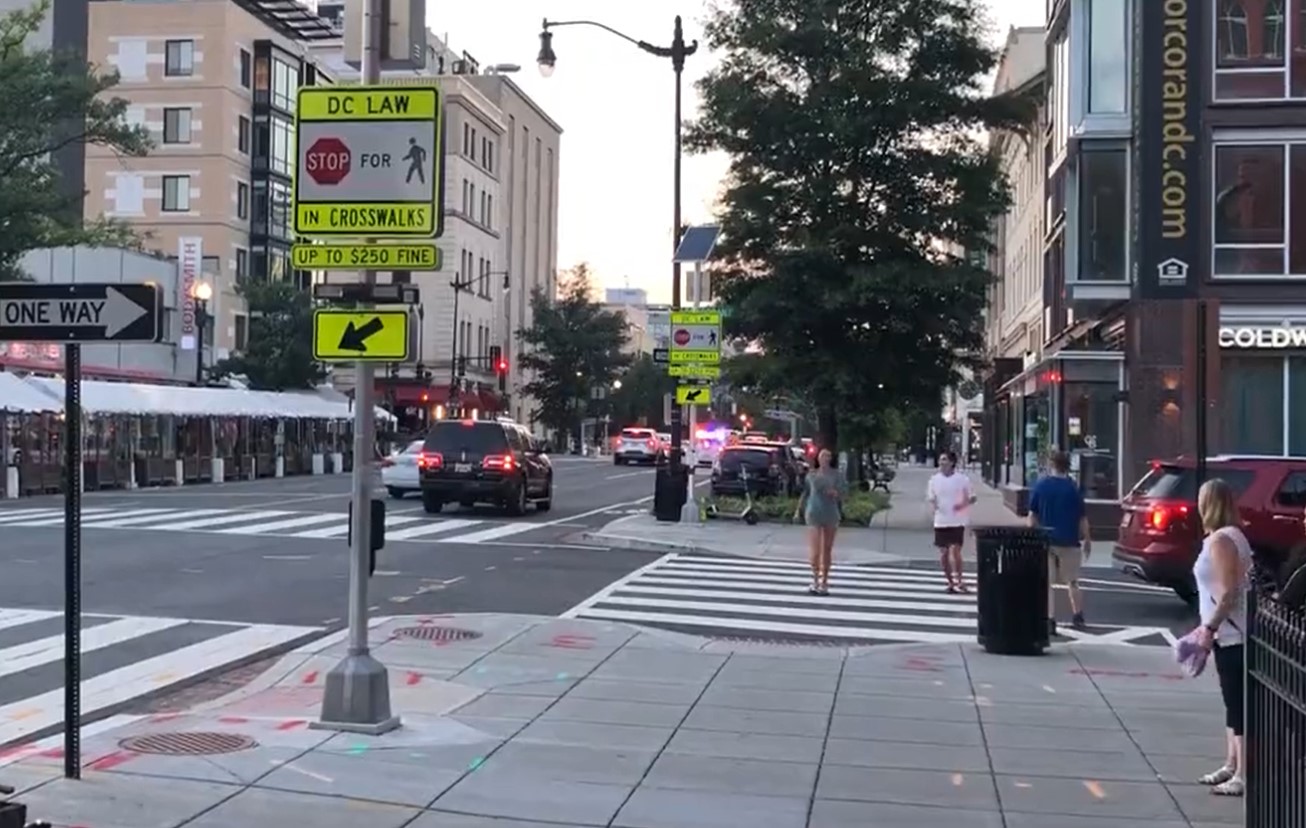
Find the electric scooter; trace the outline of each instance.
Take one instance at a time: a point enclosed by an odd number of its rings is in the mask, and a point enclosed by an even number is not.
[[[759,519],[752,500],[747,467],[741,465],[740,474],[744,489],[744,495],[745,503],[743,508],[739,513],[722,512],[715,503],[709,504],[706,509],[706,515],[710,518],[732,520],[741,520],[750,526],[758,524]]]

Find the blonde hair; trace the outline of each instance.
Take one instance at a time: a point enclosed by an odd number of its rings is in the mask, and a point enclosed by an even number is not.
[[[1231,486],[1225,480],[1217,478],[1208,481],[1201,486],[1198,495],[1198,509],[1204,531],[1213,532],[1229,526],[1241,526],[1242,522],[1238,511],[1235,494]]]

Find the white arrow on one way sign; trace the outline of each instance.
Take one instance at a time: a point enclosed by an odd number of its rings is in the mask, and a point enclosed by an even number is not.
[[[4,301],[3,323],[11,325],[25,325],[38,328],[49,327],[83,327],[102,328],[105,340],[112,338],[146,315],[150,311],[109,285],[104,291],[103,298],[29,298],[9,299]]]

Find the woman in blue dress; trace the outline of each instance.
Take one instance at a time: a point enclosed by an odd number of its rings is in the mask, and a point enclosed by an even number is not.
[[[809,559],[814,579],[808,591],[814,595],[827,595],[834,541],[841,519],[841,503],[848,491],[847,483],[838,469],[834,467],[832,451],[823,448],[818,455],[816,468],[807,475],[805,489],[794,515],[795,520],[803,519],[809,527]]]

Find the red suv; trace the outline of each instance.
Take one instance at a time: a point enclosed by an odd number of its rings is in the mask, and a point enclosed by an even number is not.
[[[1169,461],[1158,461],[1121,502],[1122,517],[1112,558],[1121,570],[1143,580],[1172,588],[1180,597],[1191,603],[1197,597],[1192,569],[1204,538],[1197,510],[1195,460],[1187,457]],[[1303,538],[1303,511],[1306,507],[1306,458],[1228,455],[1208,458],[1207,477],[1227,480],[1235,492],[1246,533],[1261,566],[1276,567]]]

